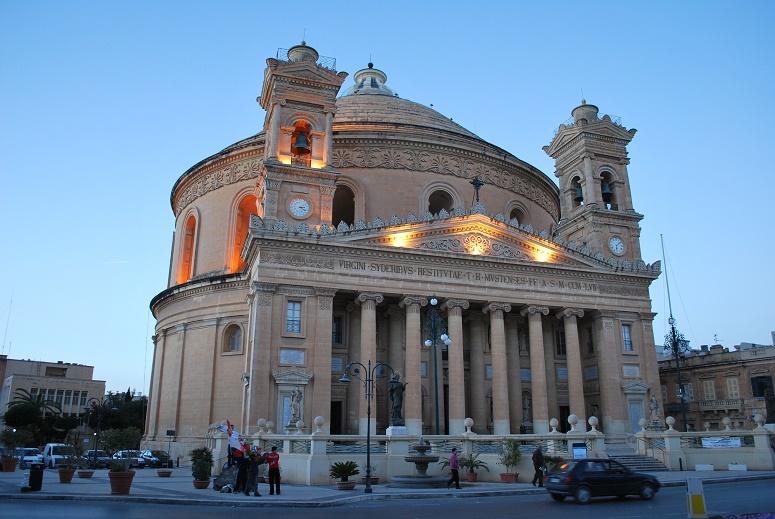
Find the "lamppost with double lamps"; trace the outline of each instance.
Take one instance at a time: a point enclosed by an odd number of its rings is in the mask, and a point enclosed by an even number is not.
[[[426,339],[424,343],[426,347],[432,347],[433,357],[434,387],[435,427],[435,435],[440,435],[439,403],[439,388],[437,358],[437,339],[442,341],[444,350],[453,342],[446,333],[443,319],[437,312],[436,307],[438,304],[438,299],[433,295],[430,300],[430,309],[428,317],[428,325],[431,338]]]
[[[370,448],[371,439],[370,434],[371,402],[374,396],[376,377],[386,377],[386,369],[395,376],[396,373],[392,366],[383,362],[377,362],[372,369],[371,359],[369,359],[366,367],[361,363],[356,361],[348,363],[344,370],[344,374],[339,378],[339,382],[345,384],[349,383],[348,373],[352,368],[352,375],[363,383],[365,390],[365,397],[367,401],[367,450],[366,473],[366,482],[365,493],[372,493],[370,479],[371,475]],[[361,375],[361,367],[365,372],[365,379]]]
[[[90,411],[93,403],[97,410],[97,430],[95,436],[95,445],[93,451],[93,466],[96,467],[97,463],[97,453],[99,442],[100,431],[101,432],[105,401],[104,397],[100,398],[93,397],[88,400],[85,409]]]

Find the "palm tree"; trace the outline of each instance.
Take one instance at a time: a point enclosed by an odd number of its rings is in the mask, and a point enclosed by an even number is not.
[[[9,409],[19,406],[34,406],[40,411],[41,416],[45,416],[47,412],[58,416],[62,411],[61,406],[57,401],[46,399],[44,400],[41,394],[34,395],[29,391],[18,387],[15,392],[16,394],[13,400],[7,404]]]

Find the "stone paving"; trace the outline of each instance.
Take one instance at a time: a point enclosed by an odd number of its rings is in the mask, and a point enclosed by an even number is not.
[[[259,484],[260,497],[246,496],[241,493],[222,493],[213,490],[212,485],[204,490],[194,489],[189,467],[174,468],[171,478],[159,478],[155,469],[137,470],[129,495],[111,495],[109,479],[106,470],[95,471],[93,478],[85,479],[75,476],[70,484],[60,483],[57,472],[48,468],[44,472],[41,492],[21,492],[27,471],[18,469],[12,473],[0,472],[0,499],[100,500],[111,500],[141,502],[245,506],[327,507],[366,500],[409,499],[435,498],[456,495],[463,498],[468,497],[502,496],[543,493],[544,489],[534,487],[526,480],[515,484],[490,482],[462,483],[463,489],[399,489],[383,483],[372,485],[373,493],[364,494],[365,485],[359,481],[353,491],[339,491],[334,483],[326,486],[282,485],[282,494],[269,496],[267,484]],[[700,478],[704,484],[759,479],[775,479],[775,471],[740,472],[736,471],[683,471],[679,472],[658,472],[653,474],[666,486],[683,486],[688,478]]]

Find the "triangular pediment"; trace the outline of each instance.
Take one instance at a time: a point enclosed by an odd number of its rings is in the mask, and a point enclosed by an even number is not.
[[[445,253],[489,257],[518,261],[560,264],[566,266],[593,266],[606,268],[605,264],[577,253],[548,239],[542,238],[495,220],[487,216],[474,214],[466,216],[437,221],[393,225],[382,229],[378,232],[371,231],[361,235],[355,233],[339,238],[350,243],[367,244],[405,249],[422,252]]]
[[[342,81],[337,76],[335,72],[318,66],[311,62],[292,62],[288,63],[284,63],[275,70],[275,75],[296,79],[302,79],[314,82],[336,85],[340,85]]]

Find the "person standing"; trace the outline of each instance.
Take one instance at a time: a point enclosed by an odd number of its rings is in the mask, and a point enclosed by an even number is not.
[[[543,470],[544,464],[544,458],[542,452],[542,447],[539,443],[532,456],[532,461],[534,466],[535,472],[532,482],[532,486],[536,486],[536,480],[539,487],[543,487],[543,478],[544,474]]]
[[[259,465],[263,463],[263,458],[260,452],[251,452],[249,456],[249,465],[247,473],[247,480],[244,492],[245,495],[249,495],[252,489],[254,497],[260,497],[260,494],[258,490],[258,479]]]
[[[452,474],[451,478],[447,482],[447,488],[449,488],[452,483],[455,483],[455,488],[460,490],[459,474],[459,470],[460,466],[459,461],[457,457],[457,449],[453,447],[449,461],[450,471],[451,469]]]
[[[276,494],[280,495],[280,482],[279,453],[277,453],[277,447],[273,446],[270,453],[267,453],[265,457],[268,464],[269,488],[270,489],[269,494],[272,495]]]

